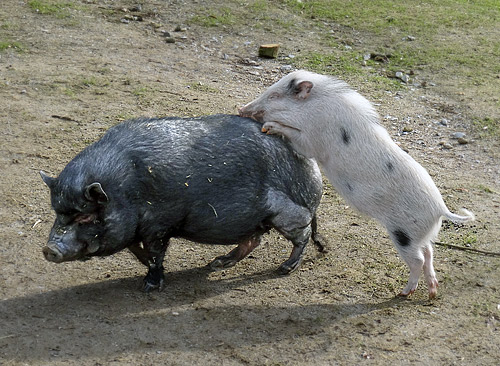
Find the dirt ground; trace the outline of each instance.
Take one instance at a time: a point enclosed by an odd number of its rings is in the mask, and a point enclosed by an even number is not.
[[[139,291],[146,269],[126,251],[109,257],[57,265],[46,261],[41,253],[54,219],[49,200],[49,192],[37,172],[42,169],[55,177],[74,155],[121,120],[141,116],[184,116],[236,112],[236,107],[250,101],[285,72],[290,61],[284,56],[319,47],[322,29],[314,21],[287,14],[273,14],[296,24],[279,32],[257,27],[207,27],[191,21],[204,1],[149,1],[136,10],[132,1],[77,1],[61,14],[42,14],[28,7],[26,0],[7,0],[0,6],[1,35],[21,45],[0,51],[1,194],[0,227],[0,365],[346,365],[363,364],[388,365],[498,365],[500,358],[500,258],[436,246],[435,265],[440,282],[439,297],[429,302],[424,282],[409,300],[395,296],[407,281],[408,271],[380,225],[348,208],[327,183],[319,213],[319,229],[328,242],[328,253],[318,253],[311,244],[302,267],[289,277],[276,276],[275,270],[291,251],[291,244],[276,233],[270,233],[252,255],[229,270],[213,273],[204,268],[207,263],[230,249],[223,246],[206,246],[174,239],[166,259],[166,285],[164,291],[145,294]],[[370,85],[353,85],[375,103],[392,137],[430,171],[452,212],[464,206],[477,214],[473,225],[459,226],[444,222],[439,241],[500,253],[500,141],[471,125],[471,118],[485,114],[484,100],[474,100],[474,91],[465,91],[462,99],[447,91],[446,82],[430,75],[434,88],[405,87],[397,92],[375,90]],[[281,57],[272,61],[255,58],[257,45],[271,41],[282,43]],[[467,144],[460,144],[449,136],[457,131],[466,133]],[[176,43],[167,43],[163,31],[168,31]]]

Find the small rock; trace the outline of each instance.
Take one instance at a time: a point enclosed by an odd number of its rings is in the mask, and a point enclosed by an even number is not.
[[[171,36],[170,32],[169,32],[165,30],[160,30],[160,34],[161,32],[162,36],[167,37],[171,37]]]
[[[403,129],[403,132],[408,133],[413,131],[413,128],[409,126],[405,126]]]
[[[165,43],[175,43],[175,39],[172,37],[166,37],[165,41],[167,42]]]
[[[416,37],[408,35],[408,36],[402,38],[403,41],[415,41],[416,39]]]
[[[130,12],[138,12],[142,11],[142,5],[140,4],[138,4],[130,8],[129,9]]]
[[[442,141],[439,143],[440,147],[441,145],[443,149],[452,149],[453,147],[453,146],[445,141]]]
[[[187,28],[186,27],[182,27],[179,25],[178,24],[174,30],[176,32],[183,32],[187,31]]]
[[[133,15],[127,14],[121,19],[122,23],[124,19],[125,20],[129,22],[132,21],[143,21],[143,20],[142,16],[138,15]]]
[[[277,57],[280,45],[278,44],[264,44],[259,47],[258,54],[259,57],[275,58]]]
[[[464,144],[468,144],[468,140],[462,137],[458,138],[458,143],[464,145]]]
[[[454,139],[465,138],[466,134],[462,132],[456,132],[452,134],[451,137],[452,138]]]
[[[283,72],[290,71],[292,70],[292,66],[290,65],[282,65],[280,69]]]
[[[448,120],[444,118],[440,121],[440,124],[444,126],[448,126]]]
[[[409,79],[410,79],[408,75],[402,72],[399,71],[395,73],[395,77],[398,79],[399,79],[405,83],[408,83]]]
[[[390,58],[393,56],[390,54],[384,54],[372,53],[368,55],[365,55],[364,58],[365,62],[366,61],[370,59],[375,60],[373,61],[384,63],[388,63]]]

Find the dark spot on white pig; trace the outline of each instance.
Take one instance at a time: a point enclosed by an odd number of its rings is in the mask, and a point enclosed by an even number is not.
[[[410,243],[410,239],[406,233],[404,231],[400,230],[395,230],[393,233],[394,237],[396,238],[397,242],[400,246],[405,247],[409,245]]]
[[[352,192],[353,191],[353,187],[348,183],[346,181],[346,186],[349,191]]]
[[[342,127],[341,128],[342,139],[343,141],[347,146],[350,142],[351,138],[347,131]]]
[[[386,166],[389,172],[392,172],[394,169],[394,164],[393,166],[392,162],[388,162],[387,161]]]

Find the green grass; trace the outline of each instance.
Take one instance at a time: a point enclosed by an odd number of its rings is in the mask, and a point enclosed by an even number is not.
[[[387,67],[392,70],[398,68],[406,70],[427,67],[437,71],[450,65],[460,70],[466,68],[469,72],[466,76],[474,76],[478,66],[483,67],[488,66],[492,73],[498,73],[500,69],[500,34],[498,25],[500,21],[500,2],[496,0],[480,0],[476,1],[458,0],[436,0],[404,2],[397,0],[376,1],[372,0],[344,1],[337,0],[307,1],[288,0],[284,3],[295,11],[307,16],[336,23],[363,33],[375,35],[371,51],[383,53],[392,53],[394,56]],[[413,42],[404,38],[409,35],[416,38]],[[469,37],[468,42],[464,42],[463,35]],[[499,37],[492,37],[491,32],[495,32]],[[470,43],[475,45],[474,49],[470,49]]]
[[[211,27],[226,26],[234,24],[236,21],[231,9],[227,7],[223,7],[221,8],[209,10],[208,14],[202,14],[196,15],[191,18],[190,22],[201,25],[207,27]]]
[[[194,82],[196,83],[191,83],[188,85],[188,89],[189,88],[192,90],[198,91],[206,93],[217,94],[221,92],[216,88],[209,85],[204,84],[199,82]]]
[[[13,49],[17,51],[23,51],[24,47],[20,42],[14,41],[0,40],[0,51],[3,51],[9,49]]]
[[[54,16],[58,18],[66,18],[70,16],[69,9],[79,7],[73,3],[68,1],[48,0],[29,0],[28,5],[32,10],[40,14],[45,15],[50,15]]]
[[[480,119],[475,119],[473,122],[473,126],[477,131],[480,137],[484,138],[491,137],[495,137],[500,138],[500,120],[488,117]]]

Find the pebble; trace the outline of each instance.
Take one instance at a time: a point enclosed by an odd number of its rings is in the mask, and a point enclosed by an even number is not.
[[[459,138],[458,139],[458,143],[464,145],[464,144],[468,144],[469,141],[466,139],[462,137],[461,137]]]
[[[186,27],[182,27],[179,25],[178,24],[174,30],[176,32],[183,32],[187,31],[187,28]]]
[[[292,69],[292,66],[290,65],[282,65],[280,69],[281,69],[282,72],[289,71],[293,70]]]
[[[440,147],[441,145],[443,149],[452,149],[453,147],[453,146],[445,141],[440,141],[439,143]]]
[[[142,5],[140,4],[138,4],[128,9],[129,11],[134,12],[141,12],[142,10]]]
[[[409,79],[410,79],[408,75],[400,71],[399,71],[395,73],[395,77],[398,79],[399,79],[405,83],[408,83]]]
[[[172,37],[166,37],[165,41],[167,42],[165,43],[175,43],[175,39]]]
[[[160,30],[160,34],[161,32],[162,36],[167,37],[171,37],[171,36],[170,32],[169,32],[165,30]]]
[[[465,138],[466,134],[462,132],[456,132],[451,134],[451,138],[456,139]]]
[[[413,128],[409,126],[405,126],[404,128],[403,126],[403,132],[404,132],[408,133],[413,131]]]
[[[440,124],[444,126],[448,126],[448,120],[444,118],[442,120],[441,118]]]

